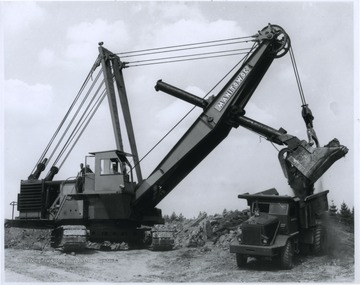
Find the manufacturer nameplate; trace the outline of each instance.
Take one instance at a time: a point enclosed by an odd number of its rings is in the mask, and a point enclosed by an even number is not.
[[[218,111],[220,112],[224,107],[230,99],[236,92],[240,87],[242,83],[247,76],[250,71],[251,71],[251,67],[248,65],[246,65],[235,79],[231,84],[229,87],[221,97],[216,104],[214,108]]]

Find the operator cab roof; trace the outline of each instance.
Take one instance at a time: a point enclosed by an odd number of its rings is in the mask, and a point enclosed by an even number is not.
[[[133,156],[132,154],[128,153],[118,150],[109,150],[107,151],[103,151],[91,152],[88,154],[94,155],[104,153],[116,153],[116,155],[121,156]]]
[[[127,156],[132,156],[134,155],[118,150],[108,150],[110,151],[106,151],[90,152],[89,154],[100,157],[101,158],[102,156],[107,157],[109,157],[115,155],[122,161],[127,161]]]

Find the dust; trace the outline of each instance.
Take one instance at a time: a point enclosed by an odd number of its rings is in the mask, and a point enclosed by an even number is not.
[[[327,216],[324,222],[326,229],[326,235],[327,239],[325,244],[327,245],[324,249],[324,254],[329,256],[333,258],[341,258],[345,255],[354,255],[354,234],[351,228],[341,223],[339,218],[335,217]]]

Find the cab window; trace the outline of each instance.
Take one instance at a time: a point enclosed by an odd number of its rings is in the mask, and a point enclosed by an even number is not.
[[[109,175],[120,174],[120,162],[118,158],[111,158],[109,159],[101,159],[100,164],[101,162],[101,175]]]

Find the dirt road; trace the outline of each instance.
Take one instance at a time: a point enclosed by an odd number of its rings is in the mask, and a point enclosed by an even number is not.
[[[183,248],[166,252],[156,252],[145,250],[111,251],[91,251],[81,254],[72,255],[50,250],[45,251],[33,250],[5,249],[5,281],[12,282],[35,281],[52,282],[85,282],[89,281],[106,282],[354,282],[354,261],[353,256],[345,255],[341,258],[332,256],[298,256],[295,260],[295,267],[291,270],[279,270],[275,264],[269,261],[261,262],[254,259],[250,260],[246,269],[237,269],[234,255],[227,250],[215,247],[207,246],[201,248]]]

